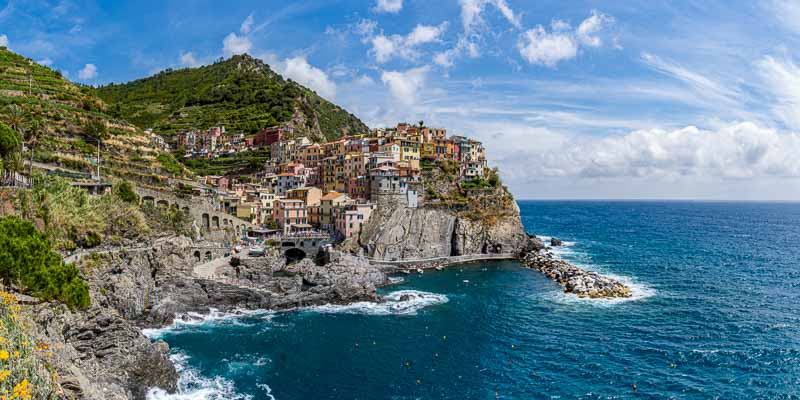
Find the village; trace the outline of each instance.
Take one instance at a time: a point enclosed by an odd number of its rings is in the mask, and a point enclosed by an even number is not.
[[[262,228],[249,234],[262,238],[281,237],[313,237],[341,241],[357,236],[376,208],[390,204],[399,204],[414,208],[419,206],[425,190],[421,170],[427,164],[448,161],[458,166],[459,180],[466,181],[483,177],[487,172],[486,153],[481,142],[462,136],[447,136],[447,130],[400,123],[396,127],[374,129],[369,134],[348,136],[324,143],[315,143],[286,127],[269,127],[248,138],[241,134],[226,134],[224,127],[214,127],[205,131],[180,131],[175,137],[175,148],[186,158],[212,158],[252,149],[269,149],[270,159],[263,170],[245,179],[225,176],[200,176],[192,194],[209,199],[218,210],[240,218]]]

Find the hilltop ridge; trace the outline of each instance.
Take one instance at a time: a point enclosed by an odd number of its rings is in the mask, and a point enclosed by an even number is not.
[[[219,60],[212,64],[194,68],[168,69],[153,76],[121,84],[110,84],[96,89],[97,95],[109,104],[110,112],[143,128],[151,128],[165,135],[171,135],[182,130],[195,129],[205,129],[215,126],[224,126],[230,131],[252,134],[266,127],[278,125],[289,125],[299,134],[318,141],[331,140],[345,135],[368,132],[368,127],[354,115],[325,99],[306,87],[283,77],[264,62],[247,54],[242,54]]]

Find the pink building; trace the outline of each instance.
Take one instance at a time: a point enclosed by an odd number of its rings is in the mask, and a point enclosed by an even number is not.
[[[336,233],[347,239],[359,236],[363,224],[368,221],[372,213],[377,207],[375,203],[367,203],[363,204],[350,204],[336,207],[334,216],[336,224]]]
[[[307,211],[304,202],[298,199],[278,199],[273,204],[273,218],[281,229],[283,229],[285,234],[289,234],[296,230],[305,230],[309,229]]]

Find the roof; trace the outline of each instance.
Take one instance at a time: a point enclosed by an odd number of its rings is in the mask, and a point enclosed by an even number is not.
[[[322,200],[332,200],[344,195],[345,194],[333,191],[326,194],[322,197]]]

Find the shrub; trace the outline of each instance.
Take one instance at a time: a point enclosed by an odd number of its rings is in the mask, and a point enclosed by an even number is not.
[[[139,197],[134,190],[132,185],[127,181],[123,181],[117,185],[114,189],[115,194],[122,200],[127,203],[134,204],[138,203]]]
[[[32,223],[15,216],[0,218],[0,279],[7,285],[16,285],[35,296],[45,300],[58,300],[63,302],[71,308],[85,308],[89,306],[90,300],[87,283],[80,278],[77,268],[71,264],[64,264],[59,254],[52,250],[48,238],[36,229]]]

